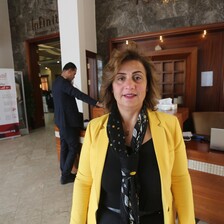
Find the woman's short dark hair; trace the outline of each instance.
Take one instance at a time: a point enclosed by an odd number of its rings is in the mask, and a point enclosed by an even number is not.
[[[160,97],[156,77],[156,72],[155,67],[152,63],[149,57],[142,54],[138,49],[136,43],[132,43],[127,45],[125,49],[121,50],[116,50],[118,49],[113,50],[110,60],[104,68],[103,72],[101,88],[100,95],[101,99],[104,103],[105,106],[108,111],[111,111],[112,105],[114,104],[115,100],[114,96],[112,92],[112,84],[116,75],[118,72],[122,64],[125,62],[133,60],[139,61],[144,67],[146,71],[147,81],[147,90],[144,102],[147,107],[155,111],[157,103]]]
[[[68,69],[76,70],[77,68],[75,64],[71,62],[68,62],[68,63],[64,65],[63,70],[63,71],[70,70]]]

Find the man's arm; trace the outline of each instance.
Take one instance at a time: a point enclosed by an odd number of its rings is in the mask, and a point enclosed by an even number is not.
[[[64,84],[64,86],[63,91],[67,94],[84,102],[94,106],[101,107],[103,106],[102,103],[99,102],[88,95],[84,93],[78,89],[76,88],[70,83],[66,81]]]

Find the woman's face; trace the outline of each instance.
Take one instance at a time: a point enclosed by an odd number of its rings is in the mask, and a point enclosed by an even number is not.
[[[132,60],[123,63],[115,76],[114,80],[112,84],[113,93],[117,103],[119,109],[133,109],[140,110],[143,104],[144,99],[145,99],[147,88],[147,82],[146,71],[142,63],[136,60]]]

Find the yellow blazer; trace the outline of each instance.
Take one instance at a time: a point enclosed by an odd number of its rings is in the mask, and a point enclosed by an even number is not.
[[[181,129],[178,121],[176,117],[172,115],[160,112],[148,110],[149,123],[160,173],[161,183],[162,200],[164,215],[164,224],[175,224],[175,211],[178,214],[179,224],[195,224],[192,190],[191,182],[188,170],[186,152]],[[107,126],[108,114],[106,114],[98,118],[91,120],[87,128],[81,153],[77,176],[74,184],[73,197],[70,224],[96,224],[96,214],[100,197],[102,173],[108,146]]]

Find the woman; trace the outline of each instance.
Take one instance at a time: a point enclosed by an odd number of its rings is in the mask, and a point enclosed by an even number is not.
[[[70,224],[120,224],[175,224],[176,213],[181,224],[195,224],[191,182],[188,171],[185,147],[179,123],[176,117],[168,114],[156,111],[156,106],[158,97],[152,64],[139,52],[135,46],[131,45],[122,51],[115,51],[112,56],[104,71],[101,89],[101,94],[106,108],[110,113],[93,120],[88,124],[82,149],[78,171],[74,186],[72,211]]]

